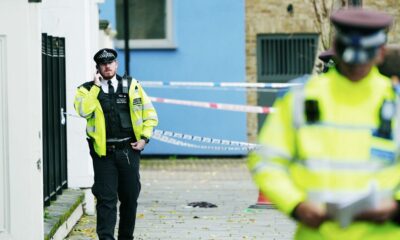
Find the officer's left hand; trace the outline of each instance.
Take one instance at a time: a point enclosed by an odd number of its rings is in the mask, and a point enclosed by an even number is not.
[[[397,210],[397,204],[395,200],[391,199],[392,200],[385,201],[380,204],[377,208],[365,211],[361,213],[356,216],[356,220],[367,221],[369,221],[377,223],[382,223],[386,221],[391,219],[396,212]]]
[[[131,142],[132,149],[136,150],[141,151],[144,149],[146,143],[145,140],[141,139],[139,141],[132,143]]]

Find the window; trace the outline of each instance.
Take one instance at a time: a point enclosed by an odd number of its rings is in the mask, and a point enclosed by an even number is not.
[[[312,72],[314,65],[318,44],[318,34],[310,33],[306,33],[302,34],[261,34],[257,36],[257,82],[285,82]],[[271,106],[277,97],[277,92],[260,92],[257,96],[257,104],[263,106]],[[266,115],[262,114],[258,114],[258,130],[260,130],[264,123]]]
[[[129,8],[128,10],[129,14],[129,47],[134,49],[157,48],[175,48],[172,36],[172,0],[128,0]],[[116,48],[124,48],[124,0],[116,0],[117,32]]]
[[[274,81],[285,82],[296,77],[311,73],[313,68],[318,44],[318,34],[263,34],[258,36],[257,41],[258,82]]]
[[[351,6],[362,6],[362,0],[348,0],[348,5]]]

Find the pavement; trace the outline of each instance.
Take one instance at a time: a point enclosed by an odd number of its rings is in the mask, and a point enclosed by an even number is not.
[[[285,240],[292,239],[295,229],[295,223],[275,209],[253,209],[247,208],[257,202],[258,191],[252,181],[244,159],[174,159],[150,160],[146,159],[141,161],[141,173],[142,191],[140,195],[135,231],[135,239],[144,240],[228,240],[260,239],[277,240]],[[80,240],[97,239],[95,229],[95,217],[84,215],[66,239],[71,240]],[[215,204],[217,208],[194,208],[187,205],[193,202],[205,202]]]

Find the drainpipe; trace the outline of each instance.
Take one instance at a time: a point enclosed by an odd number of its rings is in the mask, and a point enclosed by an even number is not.
[[[129,0],[124,0],[123,4],[124,6],[124,44],[125,62],[125,71],[127,75],[130,75],[129,67],[130,65],[130,59],[129,40]]]

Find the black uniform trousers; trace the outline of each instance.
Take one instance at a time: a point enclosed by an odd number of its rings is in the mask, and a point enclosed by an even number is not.
[[[96,206],[97,214],[97,233],[100,240],[115,240],[114,235],[114,231],[116,223],[117,213],[117,203],[119,198],[120,204],[120,218],[118,234],[118,240],[132,240],[135,225],[137,205],[137,200],[141,189],[139,169],[140,161],[140,152],[132,149],[130,145],[120,149],[107,150],[107,156],[99,157],[95,152],[91,143],[90,146],[90,153],[93,159],[94,175],[94,183],[92,191],[97,200]]]

